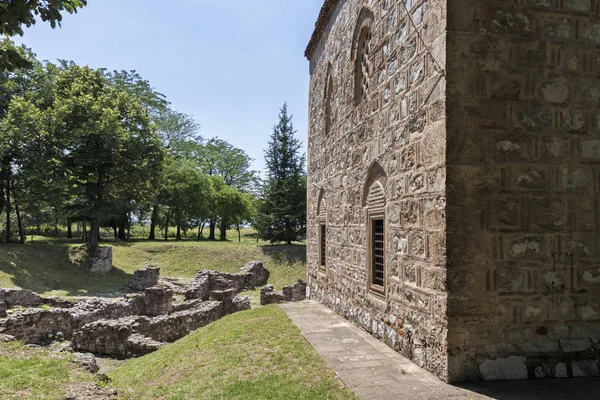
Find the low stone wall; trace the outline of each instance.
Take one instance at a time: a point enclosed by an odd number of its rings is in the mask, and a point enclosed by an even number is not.
[[[275,291],[272,285],[267,285],[262,288],[260,294],[260,304],[263,305],[280,303],[301,301],[306,299],[306,290],[307,286],[305,282],[300,279],[295,285],[285,286],[282,292]]]
[[[74,334],[72,342],[73,350],[104,354],[120,357],[136,357],[155,351],[163,344],[177,340],[195,330],[221,318],[227,314],[249,309],[250,305],[248,298],[230,297],[225,296],[225,301],[198,302],[194,301],[188,303],[192,308],[177,311],[169,315],[164,315],[152,318],[145,316],[129,317],[116,320],[103,320],[84,325],[80,331]]]
[[[199,271],[195,279],[189,284],[184,293],[187,300],[197,299],[208,300],[212,292],[225,290],[233,288],[239,293],[245,289],[253,289],[259,286],[266,284],[271,273],[265,268],[261,262],[254,261],[241,268],[241,272],[235,274],[204,270]]]
[[[18,340],[31,344],[44,344],[51,340],[60,332],[65,339],[69,340],[75,332],[88,323],[102,319],[117,319],[129,316],[143,314],[144,310],[144,301],[142,297],[138,296],[122,301],[111,301],[100,299],[92,299],[80,302],[71,308],[31,309],[15,314],[0,323],[0,333],[14,336]]]
[[[143,291],[148,288],[153,287],[159,284],[160,276],[160,268],[156,267],[150,267],[140,270],[136,270],[132,279],[126,284],[124,288],[128,291],[139,292]]]

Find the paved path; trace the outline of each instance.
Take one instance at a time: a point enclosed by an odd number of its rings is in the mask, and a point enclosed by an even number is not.
[[[300,329],[307,340],[326,360],[344,384],[364,400],[397,399],[417,400],[426,399],[499,399],[503,400],[536,399],[571,399],[575,400],[600,399],[600,379],[576,379],[505,382],[482,382],[466,384],[459,387],[446,384],[374,338],[369,334],[317,302],[308,301],[297,303],[288,303],[281,306]]]

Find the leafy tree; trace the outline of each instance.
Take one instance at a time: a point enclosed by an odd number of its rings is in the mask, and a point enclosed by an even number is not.
[[[213,138],[202,144],[198,144],[189,147],[190,151],[187,157],[196,159],[202,171],[210,176],[219,176],[222,180],[222,184],[232,187],[242,192],[248,192],[253,191],[258,181],[257,172],[250,170],[252,160],[245,151],[235,147],[229,143],[218,138]],[[217,211],[215,211],[209,221],[209,240],[215,240],[215,232],[219,216]],[[216,183],[216,193],[220,191],[219,183]]]
[[[223,185],[215,195],[214,203],[216,214],[219,218],[220,240],[227,241],[226,232],[232,225],[236,226],[239,234],[239,226],[244,222],[250,219],[252,212],[252,207],[249,195],[243,193],[231,186]]]
[[[63,12],[72,13],[76,13],[77,9],[87,5],[87,0],[11,0],[9,1],[3,1],[0,5],[0,25],[1,33],[6,36],[23,35],[23,25],[30,27],[35,24],[38,17],[45,22],[49,22],[52,27],[60,26]]]
[[[167,209],[166,213],[165,232],[165,242],[168,238],[168,229],[172,221],[177,228],[177,233],[176,240],[181,240],[181,229],[191,220],[195,220],[206,218],[209,212],[209,200],[212,196],[212,186],[208,177],[197,170],[193,164],[188,161],[180,160],[171,162],[166,168],[164,176],[165,176],[163,185],[159,199],[161,204]]]
[[[52,123],[51,128],[56,149],[56,159],[59,167],[67,179],[69,191],[79,200],[79,210],[74,217],[82,217],[90,221],[91,225],[89,244],[93,250],[98,246],[100,224],[111,215],[111,201],[126,192],[132,201],[146,195],[156,189],[158,174],[162,167],[163,153],[158,136],[149,119],[147,112],[129,95],[112,87],[101,72],[85,67],[72,66],[59,74],[56,84],[56,99],[48,118]]]
[[[10,0],[0,2],[0,34],[9,37],[17,35],[23,36],[23,25],[29,27],[36,23],[36,19],[38,18],[45,22],[49,22],[52,27],[60,26],[63,13],[76,13],[78,9],[88,4],[86,0]],[[8,45],[6,41],[0,42],[0,74],[3,71],[13,71],[20,68],[24,68],[28,66],[28,62],[27,58],[13,46]]]
[[[265,157],[267,168],[267,180],[262,189],[262,198],[260,203],[256,220],[256,227],[261,238],[272,243],[279,242],[285,242],[289,244],[302,238],[306,231],[306,177],[304,169],[305,163],[305,155],[299,153],[301,146],[300,141],[296,138],[292,120],[292,116],[288,116],[287,103],[280,109],[279,122],[274,128]]]

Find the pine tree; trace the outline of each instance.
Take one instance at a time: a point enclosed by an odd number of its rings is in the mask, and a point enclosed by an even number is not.
[[[300,240],[306,235],[306,192],[305,155],[300,153],[301,143],[295,136],[296,132],[293,127],[292,116],[288,116],[287,103],[280,109],[279,123],[275,126],[269,142],[269,146],[265,153],[265,160],[267,168],[267,179],[262,189],[262,194],[255,225],[260,237],[273,243],[278,242],[284,242],[289,243]]]

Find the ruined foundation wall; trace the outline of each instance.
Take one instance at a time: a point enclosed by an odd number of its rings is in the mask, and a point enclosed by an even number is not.
[[[307,243],[310,298],[323,302],[443,379],[447,376],[446,334],[445,199],[445,76],[440,70],[444,68],[446,41],[445,0],[411,0],[406,3],[416,27],[411,23],[401,1],[382,0],[378,1],[348,0],[339,2],[318,44],[310,54],[309,155],[309,194]],[[371,201],[383,203],[386,236],[385,243],[386,271],[384,296],[369,291],[369,246],[368,219]],[[356,107],[355,62],[361,26],[369,26],[372,34],[366,70],[367,98]],[[326,223],[326,268],[320,268],[320,224]],[[441,68],[437,67],[427,49],[431,51]]]
[[[600,328],[600,251],[598,210],[600,195],[600,0],[453,0],[448,2],[448,112],[447,131],[449,336],[449,379],[453,381],[468,379],[517,379],[598,375]]]

